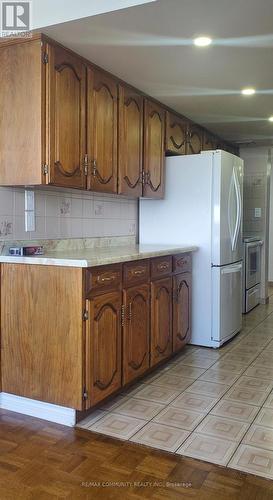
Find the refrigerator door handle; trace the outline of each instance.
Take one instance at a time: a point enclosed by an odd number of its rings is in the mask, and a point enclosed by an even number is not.
[[[240,186],[236,170],[234,169],[235,187],[237,203],[237,217],[235,231],[234,249],[237,245],[240,229],[241,220],[242,214],[242,204],[241,197]]]
[[[242,263],[240,263],[235,265],[234,265],[221,269],[221,274],[229,274],[234,273],[241,272],[242,268]]]
[[[235,240],[236,232],[236,225],[235,223],[235,227],[233,230],[232,223],[232,216],[231,212],[232,204],[232,194],[233,188],[236,192],[236,185],[234,167],[233,169],[232,175],[231,179],[229,192],[228,207],[228,224],[230,237],[232,252],[234,249]],[[236,218],[236,222],[237,221],[238,215],[237,213]],[[238,206],[237,208],[237,212],[238,212]],[[237,199],[237,194],[236,197]]]

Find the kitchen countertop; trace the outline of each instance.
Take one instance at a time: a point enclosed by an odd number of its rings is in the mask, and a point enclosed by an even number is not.
[[[11,263],[30,264],[54,266],[75,267],[84,268],[123,262],[138,260],[153,257],[198,251],[198,247],[194,246],[178,246],[156,245],[137,245],[135,246],[116,246],[105,248],[99,248],[76,250],[71,250],[48,252],[41,256],[25,257],[27,256],[17,257],[6,255],[0,255],[0,263]]]

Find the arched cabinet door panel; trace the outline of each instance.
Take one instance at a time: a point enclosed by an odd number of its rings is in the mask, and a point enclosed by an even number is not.
[[[110,193],[117,193],[117,118],[118,86],[117,81],[103,72],[89,67],[88,72],[87,111],[87,137],[89,170],[88,179],[88,190]]]
[[[61,47],[48,45],[47,49],[48,57],[48,64],[46,65],[47,79],[46,110],[47,156],[49,183],[58,186],[84,189],[86,185],[86,178],[84,170],[84,160],[86,152],[86,67],[81,60]]]
[[[168,278],[162,279],[151,283],[151,366],[152,366],[169,357],[172,351],[172,277]]]
[[[145,197],[152,198],[162,198],[164,195],[165,160],[165,110],[155,103],[146,99],[144,105],[144,186],[143,193]]]
[[[143,97],[135,91],[124,85],[119,85],[119,122],[118,145],[118,167],[119,171],[118,180],[118,193],[136,197],[142,196],[142,181],[143,159]]]
[[[121,387],[121,292],[113,292],[97,296],[87,301],[89,316],[87,323],[87,367],[86,374],[88,383],[89,405],[92,406],[114,392]]]
[[[182,155],[186,154],[187,136],[188,124],[187,120],[173,113],[168,112],[167,110],[166,115],[166,153],[173,154]]]
[[[124,303],[126,314],[123,331],[123,385],[128,383],[145,372],[149,367],[149,361],[150,337],[149,333],[150,317],[150,286],[145,284],[124,290]]]
[[[201,151],[203,147],[203,129],[197,125],[191,124],[190,123],[188,131],[187,146],[186,151],[187,149],[187,154],[199,154]]]
[[[213,135],[208,133],[209,132],[204,131],[203,140],[202,150],[206,151],[210,150],[214,150],[217,149],[217,139]]]
[[[185,344],[189,342],[191,335],[191,304],[192,282],[191,273],[186,273],[184,274],[176,275],[173,279],[173,351],[176,352],[180,350]]]

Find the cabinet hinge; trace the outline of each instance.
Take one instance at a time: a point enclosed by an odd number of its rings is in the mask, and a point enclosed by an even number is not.
[[[87,310],[86,309],[83,313],[83,320],[86,321],[89,319],[89,314]]]
[[[86,400],[84,401],[88,400],[88,393],[86,387],[84,387],[83,392],[83,400]]]
[[[44,164],[43,167],[43,173],[44,175],[48,175],[49,171],[49,168],[47,164]]]
[[[44,64],[48,64],[49,60],[48,54],[45,52],[44,51],[42,58]]]
[[[142,170],[141,175],[141,184],[144,185],[145,185],[145,179],[146,175],[144,170]]]
[[[89,162],[87,153],[84,157],[83,168],[85,177],[86,176],[88,175],[88,172]]]

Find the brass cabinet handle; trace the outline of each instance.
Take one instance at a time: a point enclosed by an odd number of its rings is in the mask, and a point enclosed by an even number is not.
[[[141,275],[145,273],[145,269],[141,269],[143,270],[134,270],[133,273],[135,275]]]
[[[128,318],[131,323],[132,319],[132,304],[130,301],[129,306],[129,311]]]
[[[95,177],[96,177],[97,173],[97,162],[98,161],[94,160],[92,162],[92,176]]]
[[[116,278],[117,277],[113,275],[108,277],[107,276],[103,277],[99,276],[98,277],[97,281],[100,282],[104,283],[105,282],[110,282],[115,280]]]
[[[161,270],[166,270],[170,267],[169,266],[168,264],[161,263],[163,264],[158,265],[158,269]]]

